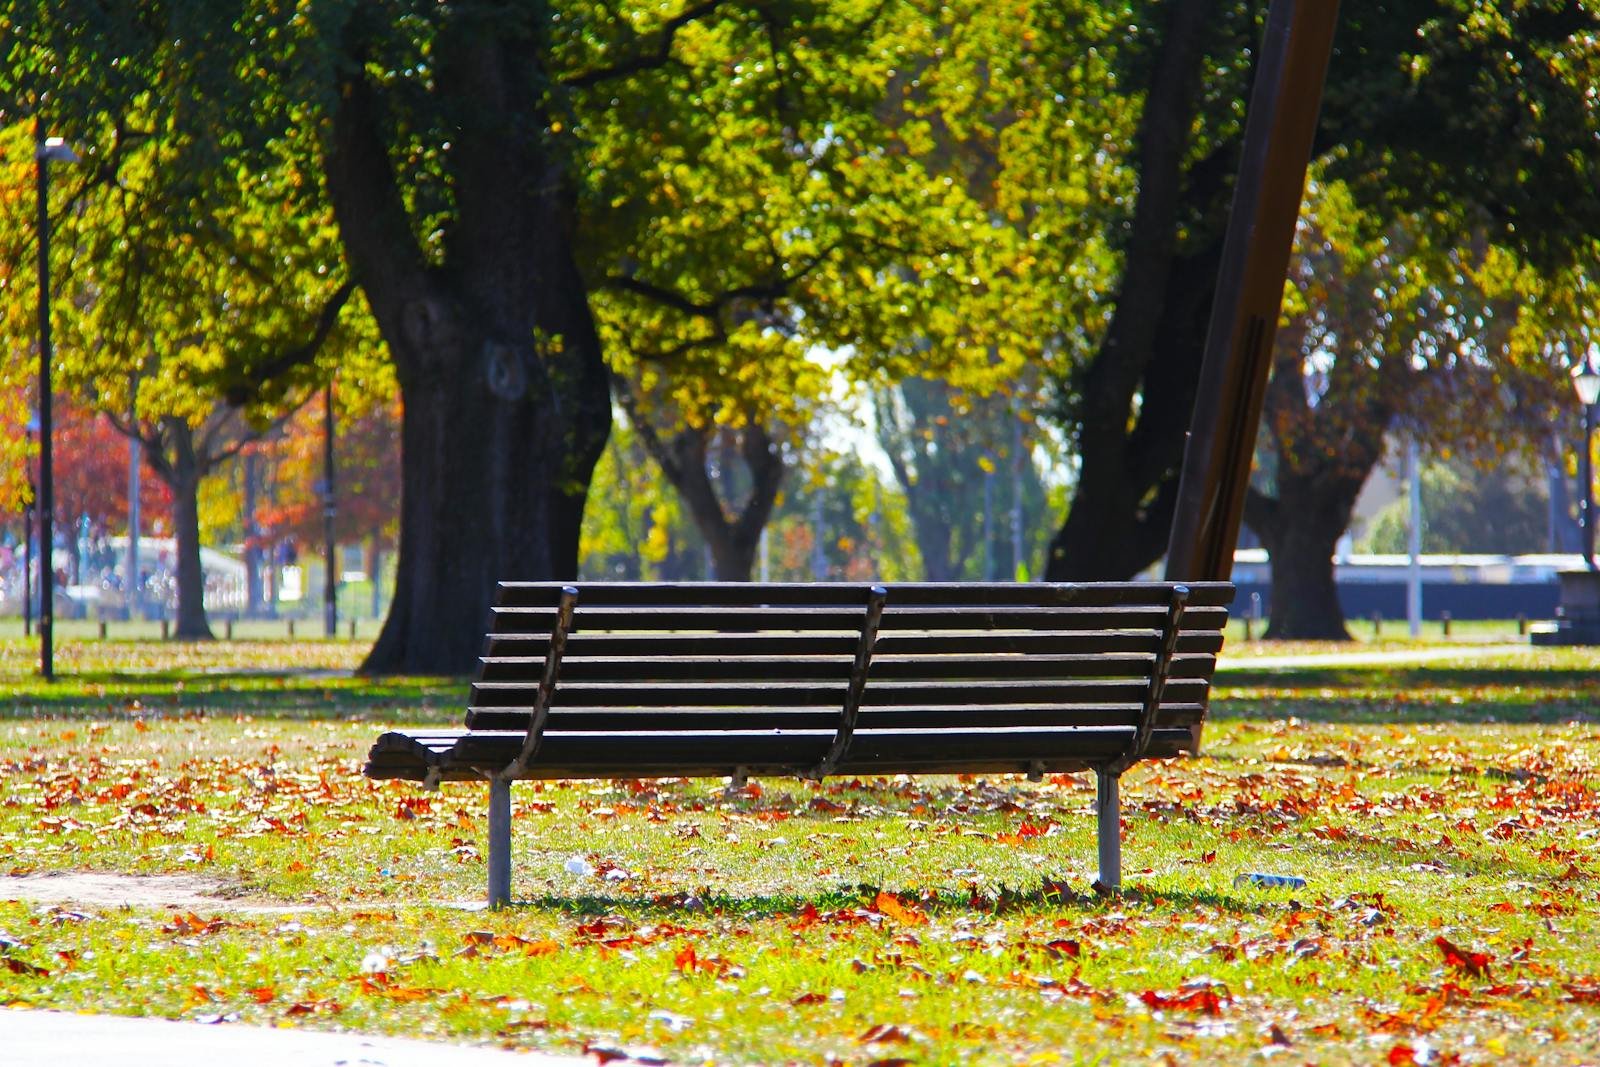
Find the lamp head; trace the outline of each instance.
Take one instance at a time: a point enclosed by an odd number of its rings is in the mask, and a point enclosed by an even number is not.
[[[60,137],[49,137],[39,144],[36,150],[36,159],[43,162],[77,163],[80,159],[70,146]]]
[[[1600,374],[1589,363],[1585,362],[1578,369],[1573,378],[1574,387],[1581,404],[1587,407],[1594,405],[1600,398]]]

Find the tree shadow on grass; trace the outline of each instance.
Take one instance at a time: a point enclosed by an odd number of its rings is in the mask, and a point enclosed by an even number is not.
[[[1213,721],[1244,721],[1267,722],[1292,717],[1308,723],[1365,725],[1481,725],[1506,724],[1551,725],[1600,721],[1600,694],[1591,697],[1575,693],[1545,699],[1488,699],[1455,701],[1437,694],[1406,692],[1389,696],[1330,696],[1323,694],[1261,698],[1220,696],[1214,700],[1208,717]]]
[[[1561,669],[1474,667],[1438,667],[1422,666],[1376,667],[1251,669],[1246,667],[1218,671],[1215,680],[1216,687],[1224,689],[1319,690],[1327,689],[1388,690],[1464,689],[1496,687],[1600,693],[1600,677],[1588,669]]]
[[[458,722],[467,700],[467,682],[450,678],[352,678],[348,673],[239,671],[218,672],[165,671],[155,672],[88,672],[61,677],[50,691],[16,693],[0,705],[0,721],[37,718],[90,719],[140,718],[208,714],[246,714],[259,717],[304,720],[355,718],[415,722]]]
[[[700,893],[680,892],[649,897],[597,894],[545,894],[513,901],[513,907],[554,911],[577,917],[621,916],[640,922],[670,921],[688,926],[709,916],[732,916],[752,920],[788,918],[824,925],[842,922],[896,922],[874,908],[879,891],[893,892],[902,905],[937,919],[1018,914],[1106,915],[1130,910],[1178,912],[1203,907],[1234,913],[1257,915],[1283,909],[1288,899],[1256,898],[1215,891],[1161,891],[1135,885],[1126,887],[1120,895],[1048,884],[1032,889],[936,888],[927,894],[863,884],[824,890],[816,893],[740,894],[705,890]],[[818,914],[810,919],[808,908]]]

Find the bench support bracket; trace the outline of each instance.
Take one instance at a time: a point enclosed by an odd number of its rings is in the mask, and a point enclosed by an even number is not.
[[[567,639],[571,630],[579,592],[574,586],[564,586],[561,592],[556,623],[551,634],[543,673],[534,706],[530,711],[529,722],[523,744],[518,755],[502,772],[507,779],[523,775],[537,753],[556,686]]]
[[[503,775],[494,775],[489,778],[488,853],[488,903],[491,908],[504,907],[510,903],[511,865],[511,779]]]
[[[857,651],[845,697],[840,724],[831,746],[808,776],[819,782],[831,774],[847,753],[857,722],[871,660],[887,597],[887,588],[881,585],[873,585],[869,591],[866,613],[862,623]]]

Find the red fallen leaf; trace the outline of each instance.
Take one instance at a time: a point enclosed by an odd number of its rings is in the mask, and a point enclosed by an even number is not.
[[[287,1015],[296,1017],[319,1013],[337,1014],[343,1011],[343,1004],[333,1000],[319,1000],[321,1001],[298,1002],[294,1004],[286,1011]]]
[[[1441,935],[1435,938],[1433,943],[1441,952],[1447,965],[1477,977],[1487,977],[1494,957],[1488,953],[1467,951],[1460,948]]]
[[[160,928],[164,933],[193,935],[198,934],[214,933],[230,925],[217,917],[206,921],[193,912],[176,914],[171,925],[164,925]]]
[[[866,1031],[857,1039],[860,1044],[886,1043],[904,1043],[909,1041],[912,1035],[909,1030],[895,1024],[877,1024]]]
[[[694,973],[700,962],[693,946],[683,947],[674,957],[674,968],[682,973]]]
[[[1398,1043],[1389,1050],[1387,1056],[1387,1062],[1393,1067],[1404,1067],[1417,1064],[1416,1051],[1412,1046],[1404,1043]]]
[[[1214,988],[1205,987],[1191,990],[1184,990],[1174,994],[1164,994],[1151,990],[1147,990],[1140,994],[1140,999],[1152,1010],[1178,1010],[1197,1011],[1203,1014],[1212,1015],[1220,1014],[1223,998]]]
[[[846,805],[820,797],[815,797],[807,805],[808,809],[819,812],[835,814],[843,813],[848,810]]]
[[[911,1059],[900,1057],[892,1057],[876,1059],[867,1063],[864,1067],[909,1067],[916,1062]]]
[[[248,990],[248,994],[258,1003],[264,1004],[270,1002],[275,999],[275,988],[270,986],[264,986]]]
[[[794,931],[803,930],[820,921],[821,915],[813,904],[807,903],[788,928]]]
[[[873,909],[905,925],[919,925],[926,924],[928,920],[921,912],[904,904],[894,895],[881,890],[874,899]]]
[[[1600,1004],[1600,982],[1580,985],[1574,984],[1565,986],[1568,1001],[1573,1003]]]
[[[1487,909],[1493,913],[1507,914],[1514,913],[1518,910],[1515,904],[1508,901],[1503,901],[1491,906]]]
[[[1216,859],[1216,852],[1213,850],[1202,853],[1201,862],[1208,865],[1214,863]]]
[[[1065,939],[1057,939],[1049,942],[1044,946],[1047,954],[1054,958],[1078,958],[1081,953],[1081,947],[1078,941]]]
[[[50,972],[46,969],[9,956],[2,956],[0,960],[12,974],[42,977],[48,977]]]
[[[801,1006],[827,1002],[827,997],[821,993],[811,992],[800,995],[791,1001],[791,1005],[796,1006]]]

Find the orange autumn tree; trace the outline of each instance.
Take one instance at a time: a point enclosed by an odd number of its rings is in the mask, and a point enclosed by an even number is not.
[[[374,615],[379,606],[379,581],[384,557],[396,547],[401,487],[400,446],[401,406],[394,395],[378,399],[353,396],[347,407],[335,393],[335,540],[339,545],[362,544],[366,571],[372,579]],[[286,425],[280,438],[263,446],[273,466],[271,501],[255,515],[258,546],[265,547],[292,540],[304,555],[315,545],[319,553],[325,537],[321,488],[324,466],[324,409],[321,401],[305,405]]]
[[[85,522],[92,538],[127,530],[129,514],[128,481],[128,441],[105,417],[81,405],[57,398],[53,442],[54,505],[56,529],[65,538],[69,561],[69,575],[74,584],[83,580],[80,539],[72,534]],[[140,483],[141,532],[149,533],[171,507],[171,494],[164,482],[147,476]]]

